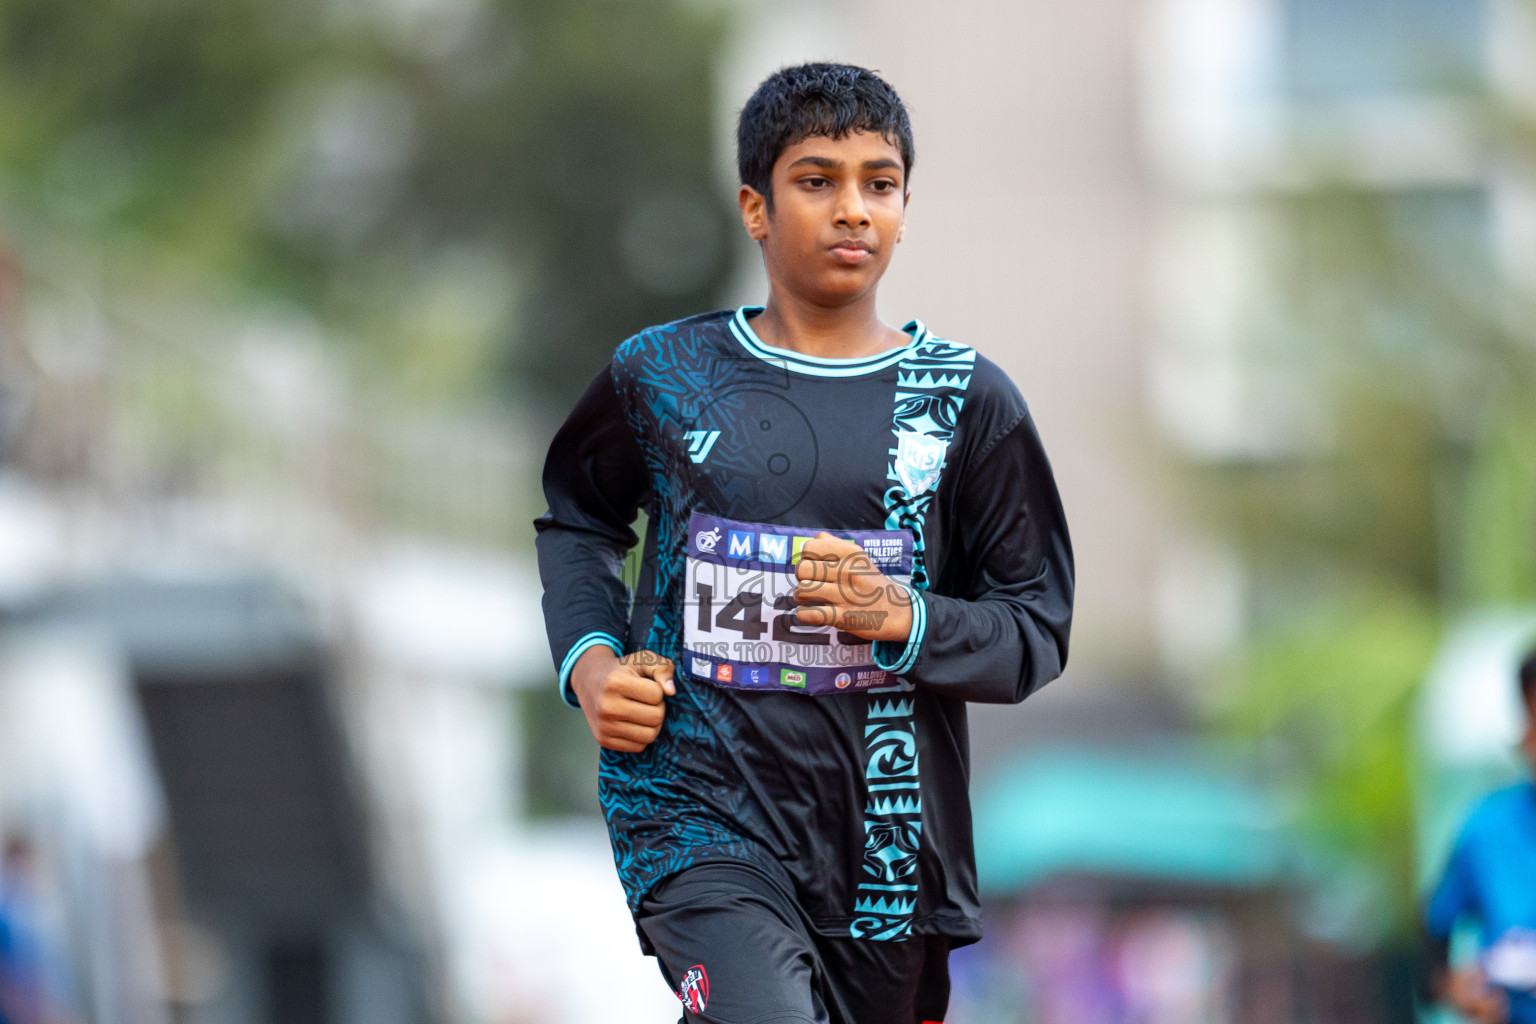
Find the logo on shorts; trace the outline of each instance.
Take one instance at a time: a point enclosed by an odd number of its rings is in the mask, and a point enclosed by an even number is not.
[[[721,664],[718,668],[718,672],[717,676],[719,682],[732,682],[732,666],[728,664]]]
[[[804,688],[806,685],[806,672],[784,668],[781,672],[781,681],[782,685],[791,687]]]
[[[707,973],[702,965],[695,965],[686,972],[682,980],[677,996],[686,1009],[694,1013],[701,1013],[705,1011],[709,992]]]
[[[839,672],[836,676],[834,681],[837,689],[845,689],[852,683],[852,679],[849,673],[845,672]]]

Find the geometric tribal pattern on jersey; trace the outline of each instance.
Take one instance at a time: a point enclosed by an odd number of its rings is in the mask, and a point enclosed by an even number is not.
[[[912,682],[896,678],[891,685],[871,690],[864,728],[867,754],[866,779],[869,794],[864,821],[866,844],[850,936],[883,940],[910,938],[918,891],[918,854],[921,846],[922,814],[919,762],[913,717]],[[892,432],[895,438],[884,496],[887,528],[913,532],[912,583],[925,590],[928,582],[923,563],[925,520],[935,495],[970,380],[976,354],[973,349],[929,337],[899,363]],[[917,655],[911,644],[892,668],[904,673]],[[924,624],[914,622],[913,637],[922,637]],[[924,605],[916,600],[913,613],[921,615]]]

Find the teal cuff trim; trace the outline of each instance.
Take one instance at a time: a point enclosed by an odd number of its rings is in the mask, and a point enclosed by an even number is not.
[[[559,692],[564,702],[571,707],[579,709],[580,705],[571,687],[570,674],[575,664],[581,655],[594,646],[601,645],[607,646],[617,655],[623,655],[623,645],[618,639],[603,631],[593,631],[582,636],[569,650],[561,664],[559,672]]]
[[[873,659],[878,667],[897,675],[902,675],[911,670],[917,660],[926,632],[927,616],[926,605],[919,591],[911,587],[906,587],[912,598],[912,622],[908,638],[904,646],[899,646],[897,641],[875,641],[872,646]]]

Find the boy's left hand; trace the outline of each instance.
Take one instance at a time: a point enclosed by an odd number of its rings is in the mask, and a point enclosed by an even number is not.
[[[796,567],[797,585],[793,595],[799,607],[794,611],[798,622],[810,626],[832,626],[871,641],[907,641],[912,622],[911,593],[906,587],[889,579],[876,567],[858,544],[821,532],[803,546],[800,560]]]

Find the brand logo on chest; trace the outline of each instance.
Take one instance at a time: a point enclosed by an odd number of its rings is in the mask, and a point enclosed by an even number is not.
[[[694,464],[702,464],[721,434],[721,430],[686,430],[683,435],[688,444],[688,451],[689,457]]]

